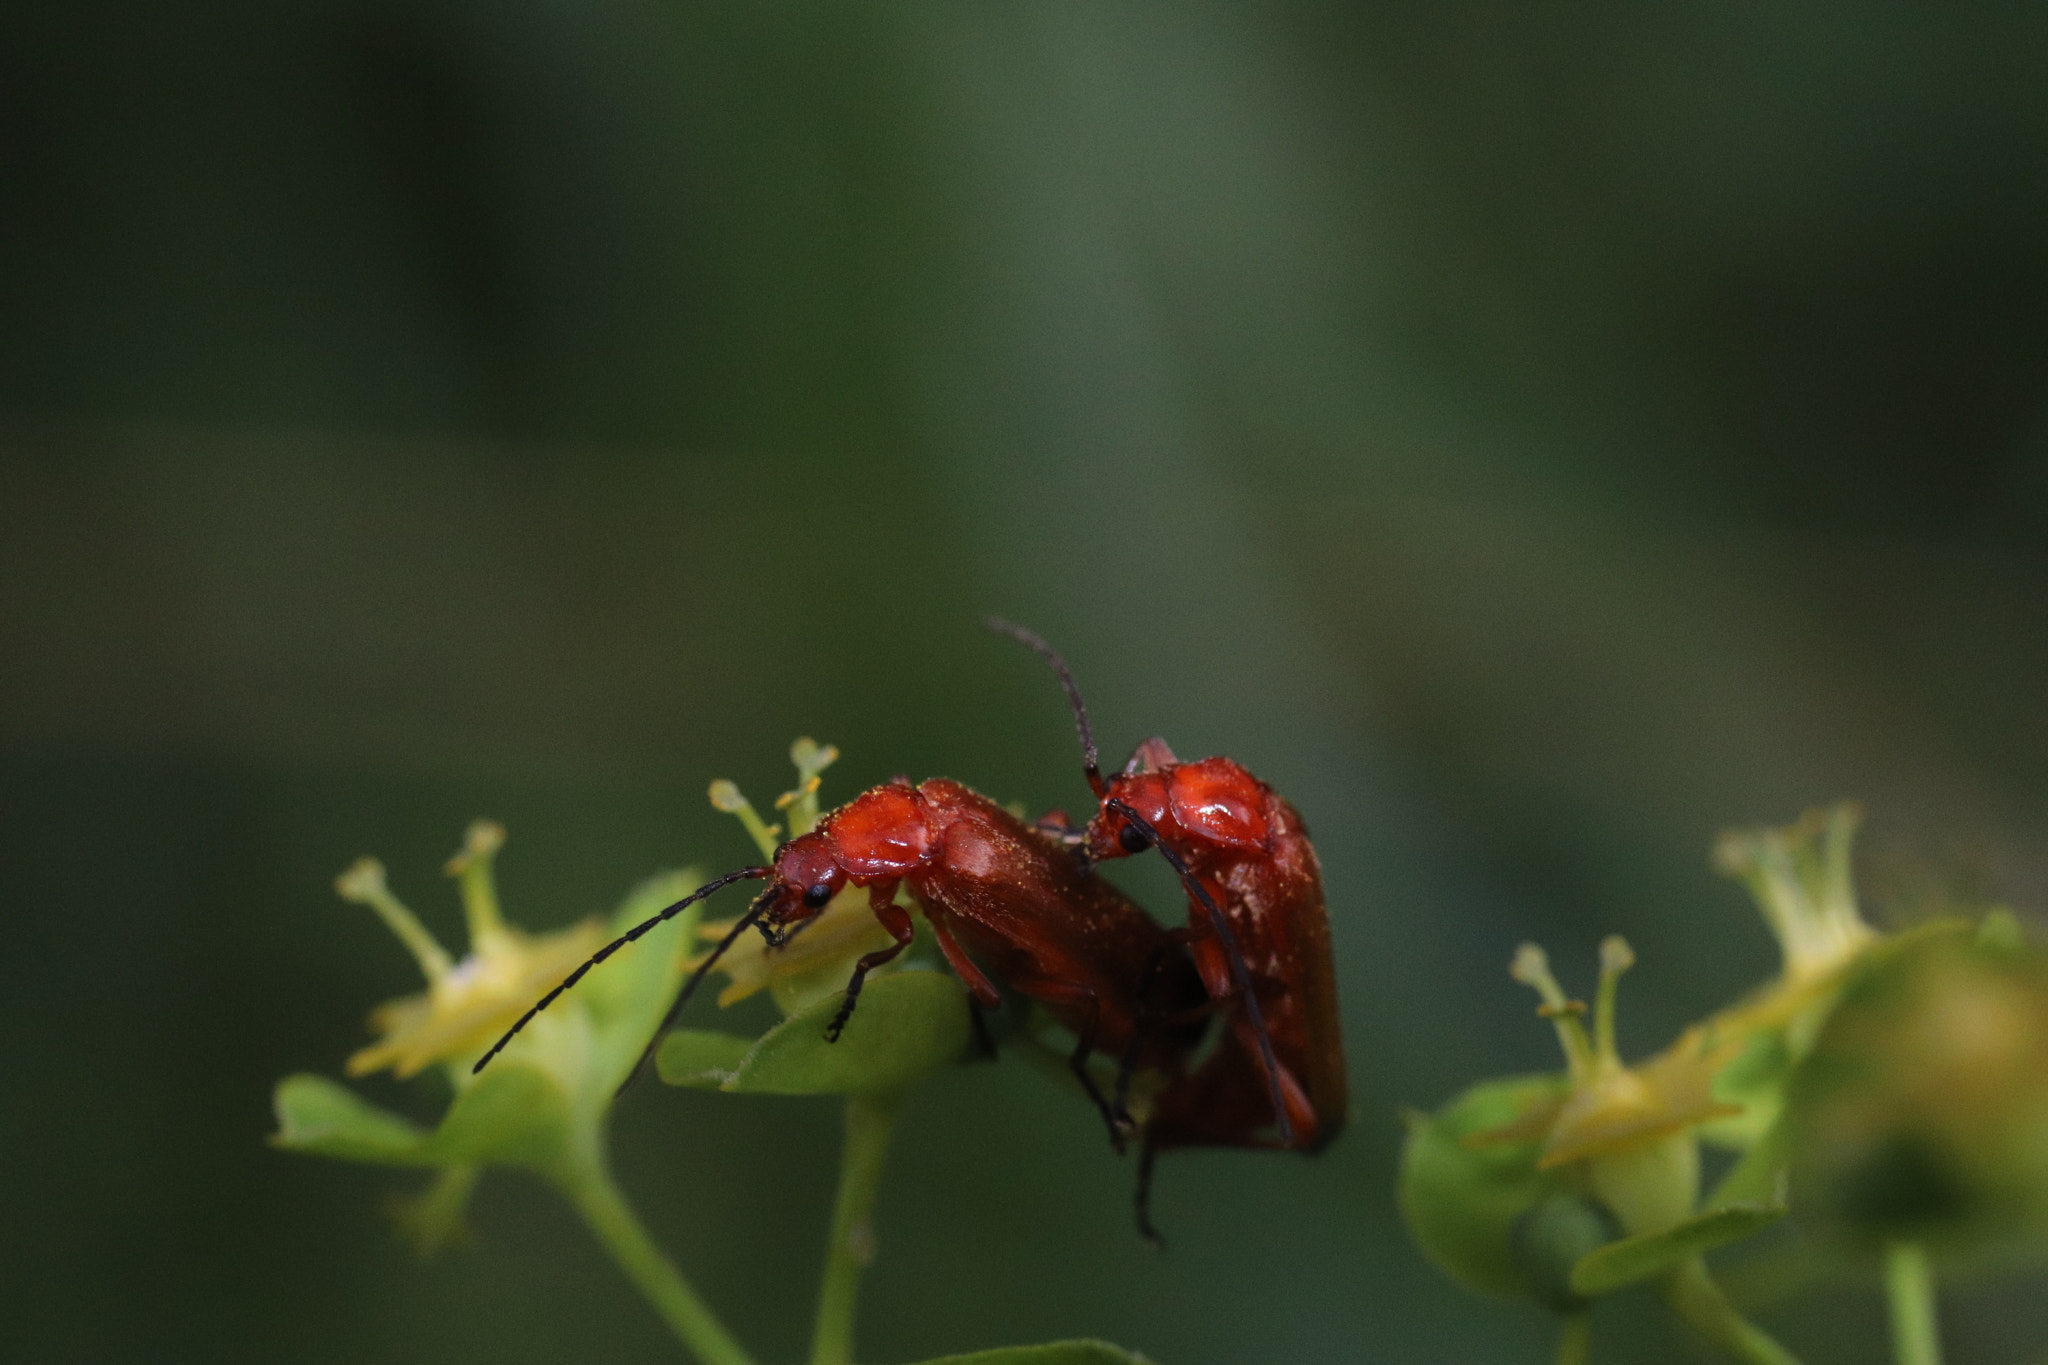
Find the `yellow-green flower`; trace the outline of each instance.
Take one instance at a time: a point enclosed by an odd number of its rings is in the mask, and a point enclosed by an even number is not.
[[[1843,801],[1824,809],[1810,809],[1791,825],[1730,830],[1720,834],[1713,855],[1715,869],[1746,884],[1779,943],[1783,959],[1781,987],[1833,976],[1877,937],[1858,912],[1851,871],[1851,845],[1864,811],[1859,803]]]
[[[594,917],[553,933],[530,935],[502,923],[490,868],[505,830],[493,821],[476,821],[468,830],[464,850],[447,864],[447,873],[460,878],[471,939],[471,952],[455,962],[388,888],[384,866],[374,858],[362,858],[336,880],[337,891],[347,900],[372,906],[414,954],[429,984],[426,992],[387,1002],[372,1012],[369,1021],[381,1040],[353,1054],[346,1064],[347,1075],[360,1076],[390,1067],[399,1078],[408,1078],[439,1061],[471,1062],[537,999],[582,963],[606,941],[603,927]]]
[[[581,1180],[601,1147],[602,1126],[615,1092],[634,1066],[681,983],[683,947],[695,925],[695,906],[622,951],[528,1026],[484,1075],[472,1074],[471,1065],[495,1039],[617,932],[645,920],[698,885],[694,874],[672,873],[649,880],[625,900],[609,927],[594,918],[552,933],[528,934],[507,924],[500,911],[491,866],[505,834],[495,822],[477,821],[445,871],[458,879],[469,932],[469,951],[457,960],[390,890],[382,864],[364,857],[337,880],[343,898],[371,907],[412,953],[428,983],[425,992],[383,1004],[370,1017],[380,1040],[350,1057],[346,1070],[358,1076],[389,1068],[402,1079],[438,1069],[455,1096],[442,1122],[431,1132],[373,1106],[335,1082],[313,1075],[290,1076],[278,1087],[279,1146],[354,1160],[468,1171],[448,1188],[465,1192],[478,1166],[495,1164],[527,1167],[558,1181]],[[459,1212],[460,1198],[445,1191],[424,1207]]]
[[[1583,1024],[1584,1004],[1568,999],[1551,973],[1546,955],[1534,943],[1521,946],[1510,973],[1541,996],[1540,1014],[1554,1024],[1567,1061],[1565,1092],[1493,1133],[1476,1135],[1470,1142],[1537,1139],[1540,1171],[1577,1166],[1579,1178],[1631,1235],[1663,1231],[1691,1215],[1697,1191],[1698,1159],[1690,1128],[1735,1110],[1712,1095],[1712,1077],[1691,1054],[1667,1054],[1638,1069],[1623,1064],[1616,1048],[1615,1011],[1618,979],[1635,961],[1626,941],[1613,935],[1601,944],[1601,974],[1591,1035]]]
[[[312,1074],[289,1075],[276,1086],[273,1147],[354,1162],[432,1170],[426,1191],[395,1209],[407,1238],[423,1252],[461,1238],[463,1209],[485,1167],[518,1167],[543,1177],[566,1198],[689,1349],[708,1365],[753,1365],[750,1358],[655,1245],[610,1177],[604,1134],[611,1104],[681,987],[683,952],[697,918],[694,904],[623,949],[529,1026],[481,1076],[470,1065],[503,1030],[614,935],[645,922],[693,891],[700,880],[686,871],[652,877],[627,896],[606,928],[594,919],[551,934],[527,935],[502,921],[492,876],[492,859],[505,837],[501,826],[479,820],[445,870],[460,879],[471,950],[456,961],[389,890],[381,863],[360,859],[336,884],[344,898],[372,907],[412,953],[429,983],[425,993],[382,1005],[371,1018],[382,1040],[349,1059],[348,1070],[358,1075],[389,1067],[403,1078],[438,1066],[454,1095],[438,1124],[429,1129],[371,1103],[340,1083]]]
[[[1791,1070],[1809,1051],[1845,983],[1862,962],[1893,943],[1865,923],[1858,909],[1851,871],[1851,848],[1863,811],[1858,803],[1843,801],[1824,809],[1809,810],[1790,825],[1724,831],[1714,850],[1715,869],[1745,884],[1781,949],[1780,976],[1693,1027],[1666,1051],[1671,1061],[1712,1076],[1715,1095],[1738,1107],[1738,1113],[1701,1126],[1702,1140],[1742,1151],[1756,1146],[1777,1122]]]

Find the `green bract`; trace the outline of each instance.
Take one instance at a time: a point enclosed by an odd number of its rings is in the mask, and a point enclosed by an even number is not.
[[[1716,1209],[1688,1219],[1664,1231],[1620,1239],[1588,1251],[1571,1269],[1569,1281],[1574,1292],[1592,1298],[1670,1271],[1683,1262],[1718,1247],[1752,1236],[1782,1219],[1788,1211],[1783,1205],[1738,1205]]]
[[[1527,1114],[1558,1103],[1569,1089],[1565,1077],[1552,1075],[1494,1080],[1473,1086],[1433,1115],[1409,1113],[1399,1176],[1398,1204],[1409,1231],[1424,1254],[1445,1273],[1481,1292],[1517,1297],[1539,1297],[1540,1287],[1516,1252],[1517,1222],[1550,1194],[1567,1192],[1561,1178],[1537,1169],[1540,1141],[1487,1139]]]

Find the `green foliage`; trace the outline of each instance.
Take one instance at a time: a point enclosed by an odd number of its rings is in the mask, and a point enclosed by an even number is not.
[[[459,1095],[436,1130],[429,1132],[364,1100],[345,1087],[321,1077],[301,1073],[279,1084],[274,1099],[279,1128],[270,1143],[281,1149],[365,1163],[404,1166],[499,1164],[551,1172],[565,1159],[572,1129],[567,1098],[551,1077],[528,1066],[515,1063],[492,1067]]]
[[[680,1087],[717,1090],[734,1077],[759,1040],[715,1031],[676,1029],[664,1038],[656,1053],[656,1072],[665,1083]]]
[[[1760,1232],[1782,1219],[1788,1211],[1783,1205],[1746,1205],[1720,1208],[1693,1217],[1663,1232],[1633,1236],[1609,1243],[1585,1254],[1571,1270],[1570,1283],[1573,1291],[1592,1298],[1664,1273],[1690,1258]]]
[[[933,972],[903,971],[871,980],[860,997],[857,1008],[836,1043],[825,1041],[824,1031],[841,1006],[843,995],[836,993],[787,1018],[751,1045],[729,1035],[696,1032],[673,1035],[665,1041],[658,1057],[659,1072],[668,1083],[740,1093],[792,1095],[891,1095],[959,1059],[968,1045],[971,1027],[965,990],[955,978]]]
[[[592,972],[577,988],[596,1023],[595,1054],[588,1083],[607,1101],[629,1075],[681,986],[683,958],[694,938],[701,907],[693,906],[608,960],[603,970]],[[624,900],[610,919],[611,932],[622,933],[693,891],[704,879],[693,870],[665,872],[641,882]]]
[[[489,1164],[519,1167],[545,1173],[559,1172],[573,1159],[577,1122],[569,1097],[555,1076],[532,1066],[511,1062],[493,1066],[460,1093],[428,1144],[437,1164]]]
[[[1074,1340],[1035,1346],[1002,1348],[933,1359],[919,1365],[1151,1365],[1145,1357],[1097,1340]]]
[[[279,1130],[268,1140],[276,1148],[363,1163],[408,1166],[435,1164],[425,1151],[428,1134],[409,1121],[367,1102],[347,1087],[323,1077],[302,1073],[285,1078],[275,1089],[273,1104]]]

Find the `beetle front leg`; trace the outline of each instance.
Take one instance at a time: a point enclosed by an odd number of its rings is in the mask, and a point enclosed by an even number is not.
[[[853,1013],[867,974],[899,956],[914,940],[914,928],[909,912],[894,904],[895,882],[870,888],[871,907],[877,919],[896,941],[891,946],[865,954],[857,962],[846,989],[841,1007],[825,1031],[825,1041],[836,1042]]]

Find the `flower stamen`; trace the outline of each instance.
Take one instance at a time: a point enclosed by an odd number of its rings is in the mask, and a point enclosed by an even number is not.
[[[365,855],[336,878],[335,889],[343,900],[371,907],[415,958],[429,983],[440,982],[453,968],[453,960],[432,934],[388,888],[385,866],[379,860]]]
[[[1555,1026],[1574,1084],[1583,1083],[1593,1072],[1597,1055],[1583,1023],[1584,1003],[1568,999],[1552,974],[1546,953],[1538,944],[1524,942],[1518,949],[1510,967],[1510,977],[1534,989],[1543,1002],[1538,1011],[1539,1016],[1550,1020]]]
[[[797,787],[778,798],[775,804],[777,809],[790,811],[790,828],[793,837],[808,833],[816,826],[820,817],[817,798],[820,787],[820,775],[840,757],[839,752],[834,745],[821,745],[805,735],[792,743],[790,759],[798,771],[799,781]]]
[[[507,831],[496,821],[479,819],[472,822],[466,832],[463,850],[447,861],[444,868],[446,874],[460,879],[460,890],[473,951],[487,940],[503,934],[505,930],[495,887],[493,864],[495,856],[505,841]]]
[[[736,784],[726,779],[717,779],[710,784],[708,794],[711,805],[717,810],[734,815],[738,818],[765,858],[772,860],[777,852],[780,826],[768,824],[763,821]]]
[[[1635,964],[1635,954],[1624,938],[1610,934],[1600,945],[1601,972],[1594,1016],[1594,1034],[1597,1056],[1602,1063],[1619,1064],[1616,1040],[1616,999],[1619,978]]]

